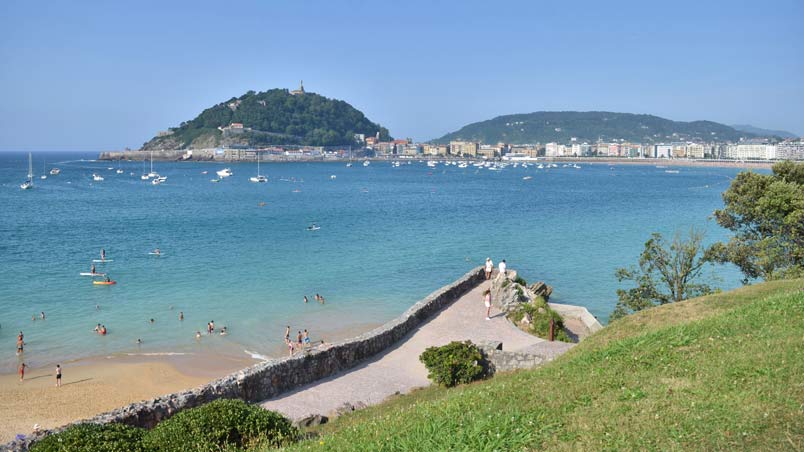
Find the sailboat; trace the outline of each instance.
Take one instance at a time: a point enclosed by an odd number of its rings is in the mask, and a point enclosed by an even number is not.
[[[41,176],[40,175],[40,179],[44,180],[47,179],[46,161],[43,160],[43,172]]]
[[[258,153],[257,156],[257,175],[249,178],[251,179],[248,179],[252,182],[259,183],[263,183],[268,181],[267,177],[260,174],[260,153]]]
[[[150,172],[148,173],[148,177],[150,178],[159,177],[159,176],[153,169],[153,151],[151,151],[150,156]]]
[[[33,184],[32,158],[32,156],[30,152],[29,153],[29,168],[27,178],[27,180],[19,186],[23,190],[32,189],[34,185]]]

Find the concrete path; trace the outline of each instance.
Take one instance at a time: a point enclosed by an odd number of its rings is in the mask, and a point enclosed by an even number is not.
[[[511,324],[503,315],[492,308],[492,320],[486,320],[482,294],[490,285],[490,281],[485,281],[405,337],[396,346],[350,370],[310,384],[261,403],[264,408],[277,411],[292,419],[300,419],[313,414],[327,415],[345,403],[361,402],[367,405],[377,404],[397,392],[406,393],[417,387],[428,386],[427,371],[418,358],[427,347],[445,344],[455,340],[490,341],[502,341],[504,351],[514,351],[530,349],[548,350],[557,347],[554,352],[559,354],[566,350],[568,344],[551,343],[521,331]]]

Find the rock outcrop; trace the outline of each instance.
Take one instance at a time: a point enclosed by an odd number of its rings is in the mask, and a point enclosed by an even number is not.
[[[504,312],[508,313],[515,309],[523,303],[529,303],[540,297],[547,301],[553,291],[552,287],[542,282],[538,282],[529,286],[518,283],[517,280],[522,281],[514,270],[510,270],[505,274],[497,273],[492,279],[491,290],[492,304],[496,307]]]

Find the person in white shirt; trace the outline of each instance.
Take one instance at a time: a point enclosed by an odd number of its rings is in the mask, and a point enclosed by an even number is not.
[[[487,258],[485,264],[485,277],[488,281],[491,277],[492,272],[494,267],[492,260],[489,258]]]
[[[505,259],[504,259],[500,261],[498,268],[499,268],[499,272],[504,275],[507,275],[506,270],[506,263]]]

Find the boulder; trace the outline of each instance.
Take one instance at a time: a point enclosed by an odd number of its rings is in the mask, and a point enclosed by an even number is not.
[[[300,428],[306,428],[319,425],[324,424],[328,422],[328,417],[323,415],[317,414],[313,414],[297,420],[293,422],[293,425]]]
[[[529,288],[530,292],[532,293],[534,297],[542,297],[545,301],[549,301],[549,298],[553,291],[553,288],[545,283],[540,281],[531,285]]]

